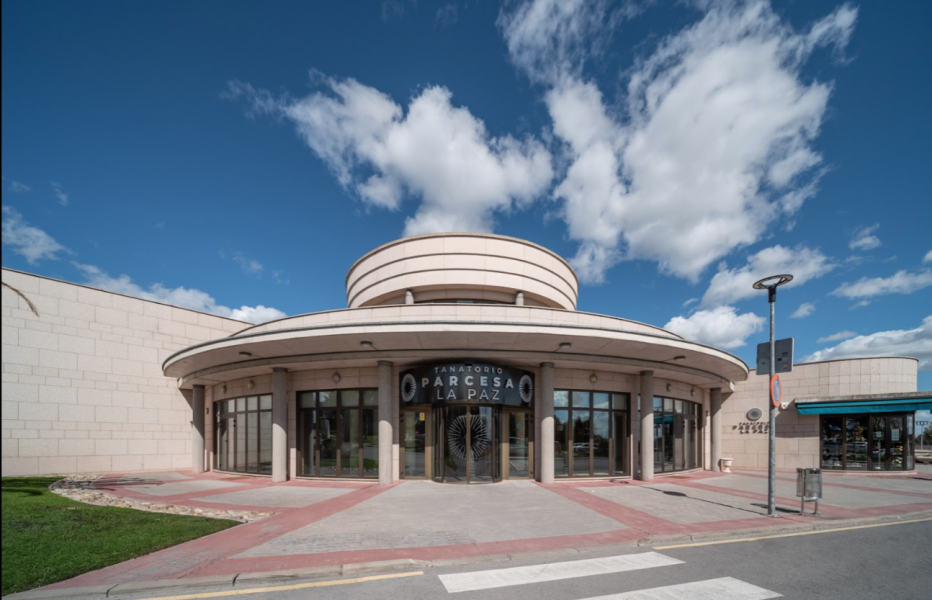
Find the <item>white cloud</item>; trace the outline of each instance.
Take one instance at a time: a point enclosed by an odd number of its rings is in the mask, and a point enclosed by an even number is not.
[[[620,114],[614,114],[596,86],[580,76],[583,61],[608,38],[604,5],[542,0],[523,4],[499,20],[512,60],[533,80],[550,86],[545,99],[557,137],[564,143],[570,165],[554,194],[562,200],[570,237],[581,244],[573,263],[585,281],[600,282],[607,268],[623,258],[655,259],[664,271],[696,282],[705,268],[734,249],[760,240],[769,225],[782,215],[792,216],[816,190],[821,156],[812,148],[825,114],[831,85],[804,78],[801,72],[808,57],[817,46],[844,47],[853,30],[858,10],[845,4],[804,32],[795,32],[762,1],[707,3],[707,12],[698,23],[664,39],[650,56],[636,63],[628,79],[626,104]]]
[[[854,332],[845,330],[828,336],[817,339],[816,343],[820,344],[825,343],[843,340],[856,337],[858,333]]]
[[[799,319],[807,317],[811,315],[815,310],[815,303],[805,302],[804,301],[790,317],[795,319]]]
[[[901,270],[887,278],[872,278],[864,277],[854,283],[845,283],[830,293],[834,295],[849,298],[867,298],[881,295],[894,294],[909,294],[932,285],[932,271],[926,270],[915,273],[910,273],[905,270]]]
[[[688,317],[676,316],[663,327],[689,340],[723,348],[733,348],[745,345],[749,336],[762,330],[766,319],[751,313],[738,314],[733,306],[720,306],[712,309],[697,311]]]
[[[797,286],[828,273],[835,266],[819,250],[806,247],[801,245],[794,248],[787,248],[777,245],[760,251],[749,257],[747,265],[738,269],[729,269],[722,267],[711,280],[709,287],[702,299],[702,306],[712,306],[731,303],[753,297],[765,297],[766,292],[753,288],[753,283],[769,276],[788,273],[795,277],[792,281],[781,287],[780,291]]]
[[[13,193],[23,193],[31,191],[32,188],[27,185],[17,181],[12,181],[7,190]]]
[[[218,304],[214,298],[205,292],[196,289],[183,287],[169,288],[157,282],[146,289],[137,284],[127,275],[113,277],[95,266],[77,263],[73,263],[84,273],[86,279],[85,284],[91,287],[139,298],[252,323],[260,323],[285,317],[286,313],[274,308],[259,305],[254,307],[244,306],[233,308]]]
[[[806,358],[806,362],[848,358],[886,356],[907,356],[919,358],[919,370],[932,370],[932,316],[926,316],[919,327],[914,329],[885,331],[853,338],[843,342],[833,347],[818,351]]]
[[[875,249],[881,246],[881,242],[878,237],[872,234],[880,227],[876,224],[872,226],[861,228],[855,232],[849,244],[849,249],[856,251],[867,251]]]
[[[926,253],[922,260],[923,265],[924,264],[928,263],[932,263],[932,250],[930,250],[930,251]]]
[[[9,206],[2,206],[2,245],[10,247],[13,252],[24,257],[29,264],[34,264],[41,260],[56,260],[60,258],[58,254],[71,254],[71,252],[42,230],[28,224],[17,210]]]
[[[483,123],[466,109],[452,105],[452,93],[444,87],[430,86],[410,101],[406,111],[386,95],[353,79],[340,80],[323,78],[327,91],[314,93],[302,99],[276,98],[245,83],[229,82],[227,97],[245,97],[250,103],[250,112],[283,116],[292,122],[305,143],[326,163],[342,185],[373,206],[397,211],[407,195],[422,199],[415,215],[406,220],[405,235],[451,231],[492,231],[495,213],[524,207],[546,191],[552,178],[550,154],[540,142],[530,139],[520,141],[510,136],[490,137]]]
[[[50,182],[54,194],[62,206],[69,206],[69,194],[65,192],[62,188],[61,184],[56,182]]]
[[[261,276],[262,272],[264,271],[264,267],[262,263],[255,259],[249,258],[240,252],[236,252],[233,256],[233,260],[238,264],[244,273],[251,275]]]

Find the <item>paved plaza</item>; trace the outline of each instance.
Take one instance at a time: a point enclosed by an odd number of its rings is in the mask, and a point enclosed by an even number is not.
[[[161,580],[262,573],[403,559],[435,561],[442,559],[466,560],[531,552],[567,550],[655,540],[671,536],[726,535],[833,524],[866,518],[920,518],[932,515],[932,474],[923,470],[918,473],[874,477],[826,474],[819,516],[799,514],[793,473],[778,473],[777,497],[780,519],[767,517],[767,474],[759,472],[714,473],[698,472],[656,478],[651,482],[619,480],[564,481],[549,486],[530,481],[509,481],[488,485],[460,486],[421,481],[408,481],[381,487],[375,482],[328,480],[300,480],[274,485],[270,479],[211,473],[113,474],[96,482],[97,490],[125,498],[194,507],[273,512],[271,516],[178,546],[49,586],[54,589],[104,586]]]

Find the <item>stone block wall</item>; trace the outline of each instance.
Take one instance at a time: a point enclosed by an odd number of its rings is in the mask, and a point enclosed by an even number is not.
[[[249,325],[241,322],[11,270],[2,269],[2,313],[2,471],[4,476],[51,474],[144,471],[191,468],[191,406],[174,381],[161,375],[161,363],[171,354],[190,345],[227,336]],[[34,313],[25,300],[7,285],[21,292],[37,308]]]

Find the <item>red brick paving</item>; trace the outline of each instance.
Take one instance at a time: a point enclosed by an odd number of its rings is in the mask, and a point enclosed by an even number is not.
[[[242,558],[231,558],[249,549],[365,502],[398,485],[379,487],[374,481],[298,480],[273,485],[268,478],[244,478],[224,473],[203,473],[191,478],[243,482],[235,487],[167,496],[155,496],[133,489],[143,483],[118,483],[119,475],[112,475],[101,481],[97,488],[117,495],[158,503],[233,510],[276,511],[273,516],[49,586],[54,589],[139,581],[279,570],[406,558],[425,560],[506,554],[630,542],[646,537],[780,526],[788,522],[806,522],[814,519],[809,515],[781,514],[781,519],[763,517],[685,524],[676,523],[588,493],[582,489],[658,483],[668,483],[767,503],[766,495],[704,484],[701,480],[719,477],[718,473],[700,471],[668,477],[658,477],[652,482],[624,480],[565,481],[540,487],[624,525],[625,529],[599,533],[440,546],[382,549]],[[301,508],[232,505],[199,501],[201,497],[265,487],[271,485],[352,489],[348,493]],[[820,503],[819,510],[823,519],[833,519],[904,514],[932,509],[932,502],[914,503],[864,509],[849,509]],[[831,487],[931,498],[932,494],[893,491],[827,482]],[[794,508],[800,503],[797,498],[777,498],[777,504]],[[734,473],[752,477],[765,477],[759,474]],[[166,480],[166,484],[187,480]]]

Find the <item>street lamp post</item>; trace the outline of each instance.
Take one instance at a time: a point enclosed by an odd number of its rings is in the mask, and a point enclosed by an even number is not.
[[[754,289],[766,289],[768,293],[768,302],[770,306],[770,335],[769,339],[770,351],[769,380],[772,382],[775,371],[776,354],[775,349],[775,304],[777,287],[792,281],[793,275],[783,274],[769,277],[753,283]],[[770,406],[769,415],[769,458],[768,481],[768,516],[777,518],[775,500],[776,474],[775,470],[776,460],[776,432],[775,428],[776,408],[773,402],[769,402]]]

